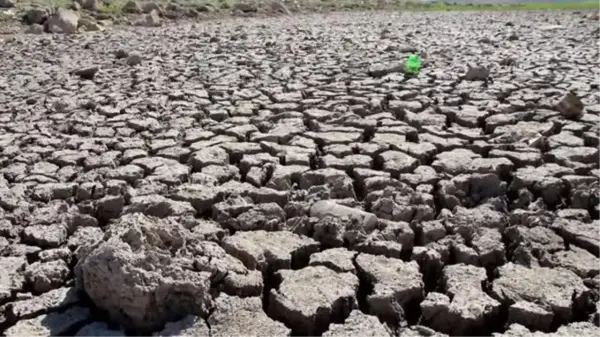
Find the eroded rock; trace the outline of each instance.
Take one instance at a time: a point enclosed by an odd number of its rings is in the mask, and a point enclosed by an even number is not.
[[[212,305],[212,299],[209,293],[211,273],[190,269],[192,263],[189,259],[173,257],[172,254],[183,248],[189,234],[180,224],[170,219],[160,219],[134,213],[123,216],[108,228],[105,238],[79,260],[75,269],[78,287],[84,290],[97,306],[107,311],[111,317],[126,327],[143,330],[156,328],[182,314],[207,315]],[[136,286],[138,280],[144,280],[146,285],[143,289]]]

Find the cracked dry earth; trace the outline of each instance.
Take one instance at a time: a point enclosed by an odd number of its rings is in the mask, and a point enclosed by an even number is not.
[[[302,335],[430,336],[463,335],[526,336],[598,336],[600,265],[598,134],[597,23],[570,12],[516,13],[370,13],[186,23],[157,29],[129,28],[76,36],[14,36],[2,42],[3,61],[0,65],[0,330],[5,336],[115,336],[124,335],[271,336]],[[421,52],[426,66],[417,77],[405,77],[397,68],[410,52]],[[467,75],[467,65],[488,67],[491,72]]]

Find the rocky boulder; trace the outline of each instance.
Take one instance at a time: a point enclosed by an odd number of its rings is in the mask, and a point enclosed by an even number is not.
[[[72,34],[76,33],[78,28],[79,18],[77,14],[71,10],[59,8],[53,13],[49,16],[46,22],[46,30],[51,33],[55,33]]]
[[[14,0],[0,0],[0,8],[11,8],[15,7],[16,1]]]
[[[194,271],[192,259],[183,258],[186,240],[191,238],[189,232],[180,224],[170,219],[161,219],[134,213],[125,215],[108,227],[103,241],[90,248],[89,253],[81,258],[75,268],[76,279],[78,287],[84,290],[91,300],[100,308],[106,311],[110,317],[126,327],[143,331],[151,331],[160,327],[166,322],[186,314],[193,314],[205,317],[213,305],[209,292],[211,273],[204,271]]]

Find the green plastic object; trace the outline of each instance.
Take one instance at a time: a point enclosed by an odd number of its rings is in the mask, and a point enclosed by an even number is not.
[[[406,71],[409,73],[415,74],[419,72],[421,67],[421,60],[419,56],[414,54],[409,56],[407,61],[406,64]]]

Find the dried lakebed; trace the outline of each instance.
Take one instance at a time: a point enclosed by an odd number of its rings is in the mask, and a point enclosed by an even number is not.
[[[6,336],[39,335],[113,336],[131,334],[229,336],[346,335],[391,336],[495,335],[500,336],[597,336],[600,253],[598,138],[600,111],[596,81],[598,25],[573,12],[516,13],[374,13],[215,21],[150,29],[128,28],[77,36],[25,35],[3,38],[0,77],[0,330]],[[426,65],[418,77],[405,77],[397,68],[410,52],[421,53]]]

